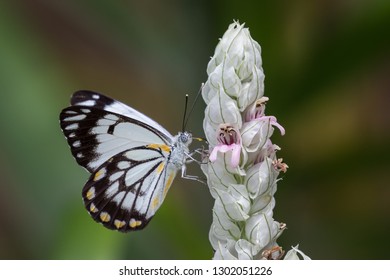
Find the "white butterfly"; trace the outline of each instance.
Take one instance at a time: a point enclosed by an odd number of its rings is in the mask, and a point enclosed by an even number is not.
[[[108,228],[124,232],[142,229],[146,226],[161,205],[167,193],[178,170],[182,169],[182,176],[185,177],[185,163],[191,157],[188,147],[192,140],[192,135],[187,132],[181,132],[177,135],[173,136],[159,124],[146,116],[122,103],[100,94],[89,91],[78,91],[71,97],[71,106],[64,109],[60,115],[60,124],[70,146],[72,153],[79,165],[84,167],[92,174],[82,190],[83,200],[86,208],[94,220]]]

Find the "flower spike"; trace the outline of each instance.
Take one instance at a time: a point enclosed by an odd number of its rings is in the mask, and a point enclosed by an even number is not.
[[[261,56],[261,47],[250,35],[249,30],[237,22],[233,22],[220,40],[210,61],[207,68],[208,79],[202,88],[202,96],[207,105],[205,111],[205,118],[203,124],[205,135],[209,144],[208,162],[200,167],[206,176],[211,195],[215,200],[213,211],[213,220],[209,234],[209,238],[215,253],[213,259],[280,259],[284,257],[288,259],[296,259],[299,253],[305,259],[309,258],[295,247],[287,253],[277,244],[277,240],[286,228],[286,224],[275,221],[273,217],[273,209],[275,205],[274,195],[276,191],[280,172],[286,173],[288,166],[275,154],[281,149],[270,140],[275,127],[279,129],[283,136],[286,130],[277,122],[276,117],[265,115],[265,108],[269,98],[264,96],[264,75]]]

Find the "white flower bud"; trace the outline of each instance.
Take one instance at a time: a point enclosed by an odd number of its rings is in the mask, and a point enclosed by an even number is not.
[[[239,239],[235,244],[235,250],[237,251],[238,259],[243,260],[249,260],[253,259],[253,256],[257,254],[259,248],[256,248],[254,251],[254,247],[258,247],[260,246],[255,246],[248,241],[244,239]]]
[[[238,225],[234,221],[230,220],[227,215],[217,215],[215,211],[213,213],[213,222],[210,229],[209,236],[210,241],[212,246],[215,250],[220,246],[226,246],[224,247],[234,248],[235,240],[240,239],[241,231]],[[216,207],[221,204],[219,203],[217,198]]]
[[[262,247],[266,247],[269,243],[273,241],[275,237],[278,232],[278,223],[273,220],[272,215],[272,211],[267,213],[261,213],[251,216],[246,222],[245,229],[246,237],[251,243],[260,245]]]
[[[249,168],[246,175],[244,184],[245,184],[248,190],[250,198],[254,199],[259,196],[266,194],[273,195],[275,191],[273,185],[274,183],[276,188],[276,180],[278,173],[273,167],[272,163],[272,159],[267,158],[262,162],[258,163]]]
[[[298,254],[300,254],[303,260],[311,260],[311,258],[306,255],[300,250],[298,248],[299,245],[295,246],[292,246],[292,249],[287,252],[284,258],[284,260],[300,260]]]
[[[230,245],[234,245],[236,243],[231,241],[224,244],[218,243],[216,247],[213,248],[217,248],[213,259],[220,260],[237,260],[237,257],[233,255],[229,249],[233,247]]]
[[[212,98],[222,89],[229,96],[235,100],[240,111],[243,111],[248,106],[263,96],[264,88],[264,75],[262,67],[261,52],[260,45],[255,41],[251,37],[248,29],[236,22],[229,26],[216,48],[215,53],[208,65],[207,71],[209,78],[202,90],[203,97],[206,103],[210,103]]]
[[[272,136],[274,130],[271,124],[269,119],[267,120],[254,120],[244,123],[242,130],[242,135],[241,133],[243,145],[246,149],[247,152],[253,152],[257,151],[263,147],[270,136]]]
[[[237,104],[222,91],[221,91],[215,96],[210,101],[210,102],[206,108],[205,112],[204,127],[207,140],[211,145],[215,146],[217,137],[216,132],[220,124],[227,123],[240,129],[242,125],[242,120],[241,115],[237,107]],[[217,111],[216,108],[221,108]]]

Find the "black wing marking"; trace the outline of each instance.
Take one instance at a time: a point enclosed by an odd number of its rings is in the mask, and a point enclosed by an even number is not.
[[[103,164],[97,170],[90,178],[83,188],[82,194],[85,206],[87,210],[95,221],[101,223],[107,228],[124,232],[143,229],[149,222],[161,204],[168,188],[173,178],[167,178],[173,174],[177,171],[167,168],[170,152],[164,151],[159,148],[137,147],[117,155]]]
[[[102,110],[98,108],[85,106],[70,106],[62,111],[60,115],[60,124],[63,132],[66,137],[72,153],[78,163],[92,173],[107,160],[123,151],[134,147],[151,144],[158,144],[171,145],[172,139],[153,127],[136,119],[135,119],[115,113]]]
[[[74,93],[71,98],[71,105],[76,106],[83,106],[92,107],[106,111],[116,113],[137,120],[146,124],[154,128],[164,134],[166,138],[172,138],[173,136],[163,127],[160,124],[136,110],[121,102],[113,99],[102,94],[96,92],[85,90],[81,90]]]
[[[105,110],[107,107],[112,105],[118,101],[106,96],[99,93],[87,90],[79,90],[72,95],[70,103],[74,106],[75,105],[80,105],[87,106],[82,104],[85,102],[90,102],[86,105],[92,107],[92,106],[98,109]]]

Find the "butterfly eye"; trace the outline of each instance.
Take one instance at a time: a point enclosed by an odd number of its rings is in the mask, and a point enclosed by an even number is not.
[[[180,138],[182,143],[186,143],[188,140],[188,135],[184,134],[183,135],[182,133]]]
[[[180,142],[186,144],[189,142],[191,142],[192,138],[191,134],[187,132],[182,132],[184,133],[180,133],[179,139],[180,137]]]

